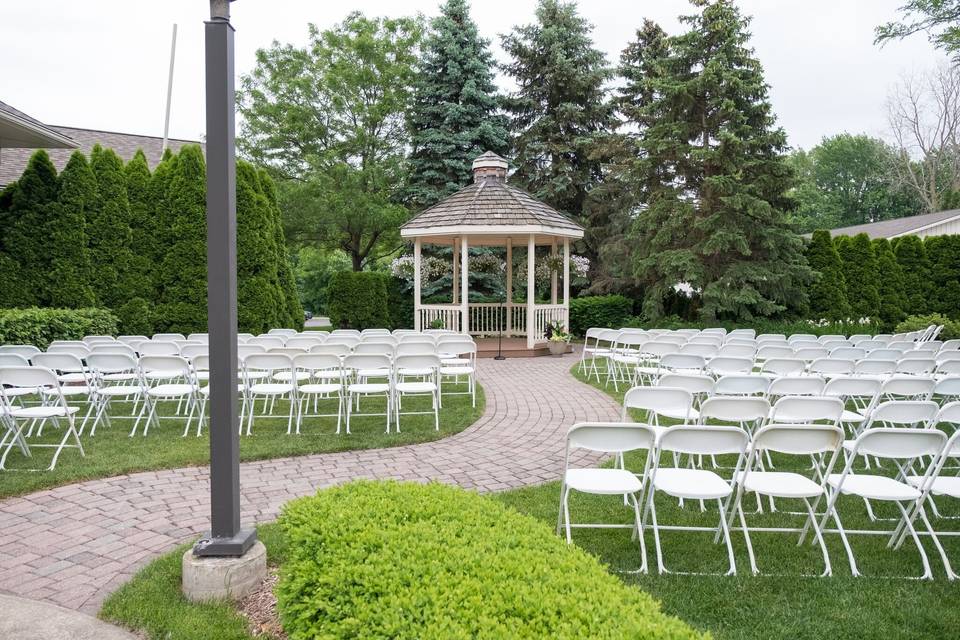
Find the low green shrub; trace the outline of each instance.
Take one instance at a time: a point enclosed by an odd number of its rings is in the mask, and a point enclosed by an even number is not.
[[[628,297],[620,295],[607,295],[605,296],[588,296],[571,299],[569,307],[570,321],[570,331],[575,335],[583,336],[590,327],[598,327],[619,328],[631,318],[633,303]]]
[[[943,325],[943,328],[937,339],[946,340],[960,338],[960,322],[954,321],[938,313],[923,315],[916,315],[910,316],[896,326],[895,331],[898,333],[904,333],[916,331],[922,331],[926,329],[931,325]]]
[[[314,496],[291,501],[284,507],[279,523],[288,539],[288,558],[281,568],[277,594],[280,619],[291,640],[322,638],[694,638],[700,635],[677,619],[663,614],[654,598],[610,575],[596,558],[566,543],[542,523],[488,498],[446,485],[360,481],[320,491]]]
[[[135,297],[128,301],[118,308],[116,312],[118,319],[120,332],[126,334],[151,336],[154,332],[153,310],[150,304],[145,298]]]
[[[381,273],[344,271],[333,275],[327,288],[327,304],[331,325],[335,328],[365,329],[370,328],[388,328],[390,324],[386,281],[389,276]]]
[[[95,308],[67,309],[34,308],[4,309],[0,310],[0,344],[31,344],[45,350],[53,340],[78,340],[87,335],[117,334],[118,320],[109,310]]]

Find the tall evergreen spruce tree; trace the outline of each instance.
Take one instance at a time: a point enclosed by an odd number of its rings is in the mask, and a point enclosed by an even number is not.
[[[509,151],[505,119],[497,114],[496,86],[494,82],[494,62],[486,40],[479,37],[477,27],[471,18],[467,0],[448,0],[441,7],[441,14],[431,22],[431,30],[422,46],[422,53],[413,87],[413,102],[409,115],[413,149],[408,160],[410,169],[408,192],[411,205],[418,209],[426,208],[470,182],[472,160],[488,149],[501,155]]]
[[[96,144],[91,155],[91,167],[97,180],[97,197],[87,220],[91,259],[94,263],[93,280],[95,291],[101,303],[112,309],[117,309],[136,295],[130,281],[132,270],[131,232],[129,222],[129,206],[122,160],[112,149],[104,149]]]
[[[131,238],[133,250],[132,263],[133,276],[131,280],[135,297],[153,299],[153,294],[155,261],[154,257],[157,252],[153,246],[156,241],[157,227],[150,187],[151,179],[150,171],[143,150],[138,150],[125,167],[125,175],[130,211]]]
[[[685,282],[700,292],[700,315],[704,320],[733,319],[745,320],[779,314],[789,307],[804,307],[811,271],[804,262],[802,240],[791,229],[787,215],[791,202],[786,194],[794,182],[785,157],[786,135],[776,124],[761,66],[748,45],[748,21],[730,0],[693,0],[700,13],[682,18],[689,31],[666,39],[668,51],[659,63],[661,72],[648,77],[646,91],[653,98],[641,111],[650,125],[641,132],[639,143],[655,180],[633,227],[636,275],[647,284],[643,310],[652,319],[663,315],[665,302],[676,284]]]
[[[903,272],[904,282],[904,290],[906,294],[907,302],[905,309],[906,315],[921,315],[931,312],[929,303],[931,268],[922,240],[918,236],[909,235],[898,238],[895,247],[895,254]]]
[[[924,241],[925,248],[931,267],[931,286],[933,291],[930,300],[930,309],[952,318],[960,317],[960,236],[954,235],[927,237]]]
[[[276,251],[273,219],[269,212],[269,204],[261,189],[257,170],[247,162],[239,161],[237,167],[237,275],[238,327],[242,332],[261,333],[281,325],[278,312],[286,303],[280,291],[275,262]]]
[[[887,239],[880,238],[873,241],[874,248],[878,263],[880,304],[879,316],[884,330],[892,330],[906,315],[904,311],[907,304],[903,272],[896,258],[891,245]]]
[[[71,156],[59,178],[58,201],[50,207],[47,223],[48,246],[51,258],[47,282],[47,304],[54,307],[65,308],[91,307],[97,305],[97,297],[92,285],[93,268],[89,252],[89,243],[87,231],[87,215],[95,203],[97,195],[96,179],[85,156],[76,150]]]
[[[282,327],[302,329],[304,324],[304,313],[296,286],[296,282],[290,262],[283,233],[282,218],[277,199],[276,187],[266,170],[260,169],[258,173],[261,188],[269,206],[268,210],[271,216],[273,223],[276,252],[276,267],[282,299],[283,314],[279,319]]]
[[[4,252],[9,258],[11,267],[17,265],[8,274],[16,274],[16,286],[5,287],[3,306],[30,306],[47,304],[47,289],[51,247],[46,236],[48,215],[57,198],[58,184],[56,170],[45,150],[39,150],[32,155],[12,194],[8,215],[9,227],[4,235]]]
[[[173,215],[172,230],[173,242],[168,246],[160,271],[160,305],[157,316],[157,329],[185,332],[205,331],[207,324],[206,229],[206,199],[205,164],[202,151],[198,145],[188,145],[180,150],[170,181],[168,201]]]
[[[843,264],[843,270],[847,288],[847,296],[853,316],[857,318],[867,317],[874,318],[878,317],[880,309],[880,295],[878,284],[880,275],[877,260],[872,243],[866,233],[861,233],[840,245],[839,253]]]
[[[806,254],[809,265],[816,273],[809,289],[809,306],[812,317],[816,319],[824,318],[835,321],[847,319],[850,315],[850,307],[846,295],[846,286],[841,259],[831,241],[829,231],[819,230],[813,232]]]
[[[505,99],[504,106],[510,117],[509,131],[512,137],[515,172],[510,180],[552,206],[580,220],[586,228],[583,251],[593,262],[597,261],[601,241],[590,218],[591,213],[605,214],[605,208],[590,209],[587,196],[602,180],[602,165],[598,158],[600,135],[614,128],[613,109],[606,96],[605,82],[612,76],[602,52],[594,47],[590,34],[592,26],[577,13],[575,4],[553,0],[540,0],[536,10],[536,23],[519,27],[501,38],[503,47],[511,59],[502,69],[518,84],[519,89]]]

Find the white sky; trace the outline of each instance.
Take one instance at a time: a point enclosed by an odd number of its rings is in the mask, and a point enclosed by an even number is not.
[[[171,26],[178,22],[179,29],[170,136],[195,139],[203,134],[203,22],[210,6],[206,0],[66,0],[20,1],[4,0],[0,5],[0,60],[4,60],[0,99],[45,123],[162,136]],[[824,136],[840,132],[885,134],[885,97],[902,73],[933,67],[941,57],[921,34],[880,48],[873,45],[873,27],[892,18],[904,0],[740,0],[743,12],[754,17],[752,43],[765,69],[775,109],[792,145],[810,148]],[[305,44],[307,21],[324,28],[339,22],[351,8],[372,15],[436,14],[440,0],[356,0],[344,3],[321,0],[239,0],[232,5],[232,22],[236,28],[237,73],[251,69],[256,51],[273,40]],[[659,22],[669,33],[680,29],[676,16],[691,12],[687,0],[580,0],[580,12],[595,25],[594,41],[612,63],[646,16]],[[535,0],[474,0],[473,15],[483,36],[491,40],[495,54],[502,59],[498,35],[533,20]]]

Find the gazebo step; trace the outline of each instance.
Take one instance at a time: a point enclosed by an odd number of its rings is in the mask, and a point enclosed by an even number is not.
[[[550,355],[547,343],[539,343],[532,349],[527,348],[526,338],[503,338],[501,347],[498,352],[498,339],[494,337],[476,338],[478,358],[492,358],[501,353],[504,357],[511,358],[545,356]],[[568,347],[567,353],[572,352],[572,347]]]

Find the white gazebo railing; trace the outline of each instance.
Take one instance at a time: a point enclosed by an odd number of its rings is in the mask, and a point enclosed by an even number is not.
[[[568,327],[567,318],[567,307],[563,304],[551,304],[547,305],[535,305],[534,308],[535,315],[534,320],[534,341],[542,341],[546,340],[546,330],[548,325],[552,323],[559,322],[564,328]]]
[[[430,328],[435,321],[440,320],[443,324],[442,328],[459,332],[460,328],[461,306],[450,304],[424,304],[419,306],[419,311],[420,321],[419,326],[423,328]]]
[[[525,336],[527,307],[521,303],[506,304],[502,303],[468,303],[469,321],[468,333],[481,337],[498,335],[502,331],[504,337]],[[461,331],[460,323],[463,306],[459,304],[422,304],[419,308],[420,326],[426,328],[438,320],[442,321],[443,328],[456,331]],[[546,329],[549,324],[558,322],[566,328],[568,313],[565,304],[536,304],[534,308],[534,340],[540,342],[546,340]]]

